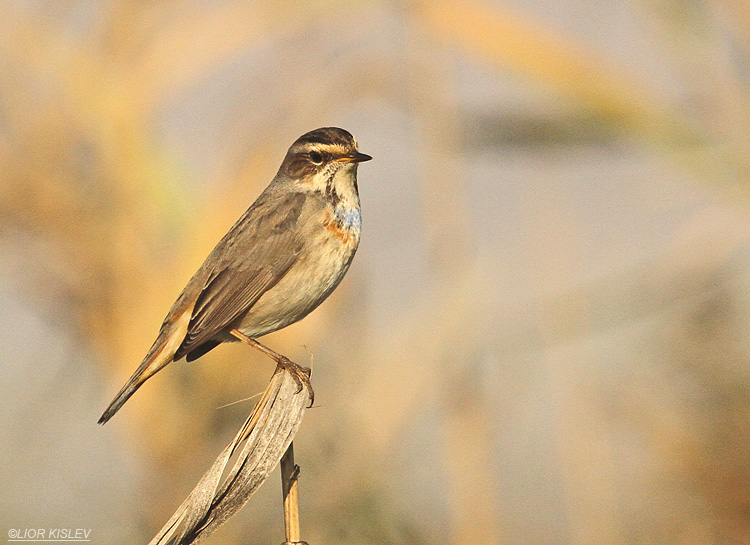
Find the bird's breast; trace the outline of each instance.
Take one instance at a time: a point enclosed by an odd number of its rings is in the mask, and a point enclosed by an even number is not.
[[[319,305],[336,288],[348,269],[359,243],[361,224],[361,218],[358,207],[339,207],[324,208],[322,229],[319,222],[321,216],[306,229],[305,242],[296,262],[276,285],[263,295],[244,317],[240,326],[240,332],[252,337],[259,336],[284,327],[301,319]]]
[[[331,210],[325,210],[323,224],[326,231],[342,243],[348,246],[352,245],[356,248],[358,243],[361,229],[361,213],[359,207],[349,206],[338,206]]]

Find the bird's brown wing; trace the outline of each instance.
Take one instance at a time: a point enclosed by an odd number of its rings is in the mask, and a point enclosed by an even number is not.
[[[303,242],[299,234],[299,221],[305,202],[306,194],[297,192],[258,200],[238,221],[216,247],[203,266],[211,270],[204,287],[196,301],[185,338],[174,356],[175,361],[197,348],[233,323],[254,304],[261,296],[281,279],[297,260]]]

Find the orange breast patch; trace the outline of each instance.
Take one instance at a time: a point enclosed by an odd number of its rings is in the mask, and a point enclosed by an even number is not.
[[[326,211],[323,224],[326,230],[328,231],[344,244],[349,244],[352,239],[352,235],[351,230],[342,225],[330,212]]]

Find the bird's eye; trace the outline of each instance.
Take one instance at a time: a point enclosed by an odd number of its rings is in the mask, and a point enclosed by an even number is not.
[[[316,164],[320,164],[323,162],[323,158],[320,152],[313,151],[309,153],[309,157],[312,163]]]

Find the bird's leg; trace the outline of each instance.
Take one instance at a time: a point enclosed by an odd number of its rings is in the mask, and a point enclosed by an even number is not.
[[[244,343],[257,349],[265,354],[275,361],[277,365],[289,371],[296,383],[298,387],[297,393],[301,392],[302,388],[306,387],[310,395],[310,406],[312,406],[314,401],[314,391],[310,382],[311,370],[310,368],[303,367],[252,338],[245,335],[236,329],[231,329],[229,333]]]

